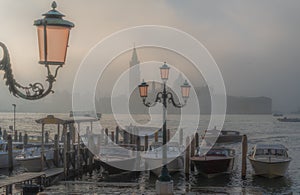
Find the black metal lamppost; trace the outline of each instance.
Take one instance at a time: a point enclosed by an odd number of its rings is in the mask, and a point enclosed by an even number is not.
[[[163,182],[167,182],[171,181],[171,178],[168,172],[167,165],[167,151],[166,147],[167,141],[167,128],[166,119],[167,103],[172,103],[172,105],[178,108],[181,108],[186,105],[187,100],[189,96],[190,88],[191,87],[188,83],[186,79],[184,83],[181,87],[181,91],[184,102],[183,104],[177,103],[175,103],[175,101],[171,92],[167,91],[166,87],[166,83],[168,79],[170,67],[165,63],[164,63],[162,67],[160,67],[161,78],[163,82],[163,89],[162,91],[157,93],[155,101],[153,103],[147,102],[146,103],[146,99],[148,95],[148,85],[146,82],[142,82],[139,86],[140,97],[141,96],[143,100],[143,104],[148,107],[152,107],[156,105],[157,101],[163,104],[163,167],[161,171],[161,174],[158,179]]]
[[[12,72],[9,54],[7,47],[0,41],[0,46],[3,51],[3,57],[0,61],[0,70],[4,70],[4,79],[6,79],[6,85],[8,86],[9,90],[14,96],[29,100],[35,100],[40,99],[48,95],[51,91],[52,94],[53,92],[52,88],[58,73],[59,68],[63,66],[65,62],[68,44],[70,29],[75,26],[73,23],[63,19],[64,15],[56,10],[57,5],[56,6],[55,0],[52,4],[52,10],[48,11],[47,13],[43,14],[44,18],[40,19],[34,21],[34,25],[37,26],[38,41],[39,49],[39,53],[40,59],[39,63],[45,66],[47,70],[47,76],[48,88],[44,90],[44,86],[40,83],[29,84],[29,86],[24,87],[15,80]],[[51,71],[50,67],[55,67],[54,74]]]

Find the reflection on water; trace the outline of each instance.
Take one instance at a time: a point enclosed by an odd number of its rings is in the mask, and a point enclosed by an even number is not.
[[[198,175],[190,175],[190,183],[186,183],[184,172],[173,175],[174,187],[179,190],[184,190],[186,186],[197,187],[214,187],[241,188],[248,189],[255,188],[267,194],[286,194],[291,192],[300,193],[300,148],[299,144],[300,136],[300,123],[282,123],[278,121],[273,117],[269,115],[227,115],[225,120],[224,129],[231,130],[238,130],[243,134],[247,134],[248,138],[249,150],[257,143],[270,142],[279,142],[286,146],[289,150],[289,154],[293,159],[291,163],[286,177],[271,179],[260,177],[256,177],[252,176],[252,168],[249,162],[247,162],[247,177],[245,181],[241,180],[240,168],[241,166],[241,147],[239,144],[229,145],[236,149],[236,154],[239,155],[236,160],[236,168],[232,175],[223,175],[210,179],[204,178]],[[139,175],[125,175],[107,180],[106,182],[137,182],[141,187],[137,189],[132,189],[132,191],[140,192],[143,189],[150,189],[153,191],[155,188],[156,177],[152,175],[149,179],[147,171]],[[45,117],[48,114],[17,113],[17,129],[21,131],[32,131],[39,135],[41,126],[36,124],[34,121],[39,118]],[[13,115],[10,113],[0,113],[0,126],[6,129],[13,123]],[[104,115],[101,119],[101,125],[111,130],[115,129],[116,124],[113,119],[113,115]],[[102,179],[99,173],[94,172],[91,176],[85,176],[82,181],[101,183]],[[203,130],[209,121],[209,116],[201,116],[200,126]],[[70,185],[68,189],[63,186],[57,187],[60,191],[62,188],[64,192],[75,188],[81,189],[83,186]],[[177,117],[172,117],[172,115],[168,115],[168,125],[176,124]],[[56,133],[56,126],[52,132],[50,127],[46,126],[50,132],[50,137]],[[143,116],[139,115],[134,119],[139,120],[143,120]],[[101,191],[102,188],[95,188]],[[55,186],[50,187],[55,190]],[[300,117],[298,116],[290,116],[293,117]]]
[[[268,179],[261,177],[257,176],[253,176],[251,183],[251,186],[258,187],[264,189],[265,192],[274,193],[279,193],[291,191],[292,181],[289,177],[282,177],[270,179]]]

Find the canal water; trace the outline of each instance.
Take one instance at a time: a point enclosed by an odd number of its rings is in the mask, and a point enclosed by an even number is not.
[[[241,148],[240,144],[231,144],[230,147],[235,148],[238,155],[234,172],[230,175],[224,175],[211,179],[207,179],[197,175],[191,175],[188,182],[186,182],[184,173],[179,173],[172,175],[175,185],[176,192],[183,194],[188,191],[205,193],[215,193],[224,192],[231,194],[242,192],[246,194],[254,194],[258,193],[269,194],[290,194],[288,193],[300,194],[300,147],[299,143],[300,137],[300,123],[292,123],[280,122],[274,117],[270,115],[227,115],[224,128],[228,130],[237,130],[248,136],[248,143],[249,149],[257,143],[281,143],[289,149],[289,154],[293,159],[285,177],[270,179],[252,176],[252,169],[249,162],[247,162],[247,176],[245,180],[240,180],[241,160]],[[105,194],[109,193],[120,194],[154,194],[156,177],[147,172],[143,172],[139,175],[134,173],[130,173],[103,181],[102,175],[95,171],[92,175],[87,175],[81,180],[74,183],[66,182],[62,182],[58,185],[49,187],[47,190],[61,194]],[[17,113],[16,129],[22,132],[27,131],[30,135],[34,134],[39,135],[41,126],[35,124],[35,120],[46,116],[48,114],[42,113]],[[110,130],[114,130],[117,125],[112,115],[103,115],[101,119],[101,125]],[[8,130],[8,126],[13,124],[13,113],[0,113],[0,126]],[[209,120],[209,116],[201,116],[200,128],[205,128]],[[168,124],[176,126],[178,117],[170,115],[168,118]],[[149,117],[145,115],[136,115],[135,121],[147,122]],[[54,127],[46,127],[47,130],[51,131],[53,136],[56,132]],[[64,114],[55,114],[55,116],[61,116]],[[287,117],[300,117],[297,115]]]

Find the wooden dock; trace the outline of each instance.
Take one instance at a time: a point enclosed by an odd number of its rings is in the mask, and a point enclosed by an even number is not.
[[[52,169],[48,169],[43,172],[40,173],[44,173],[46,178],[49,177],[55,176],[60,174],[64,173],[64,169],[62,168],[50,168]]]
[[[8,177],[4,179],[0,179],[0,188],[1,188],[15,184],[20,183],[22,183],[36,179],[38,179],[44,177],[45,177],[45,173],[43,172],[31,173],[33,172],[27,172],[29,173],[24,173],[9,177]]]

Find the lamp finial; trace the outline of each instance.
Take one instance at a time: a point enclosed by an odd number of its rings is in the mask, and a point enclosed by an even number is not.
[[[51,6],[53,9],[54,11],[56,7],[57,9],[57,3],[54,1],[53,1]]]

